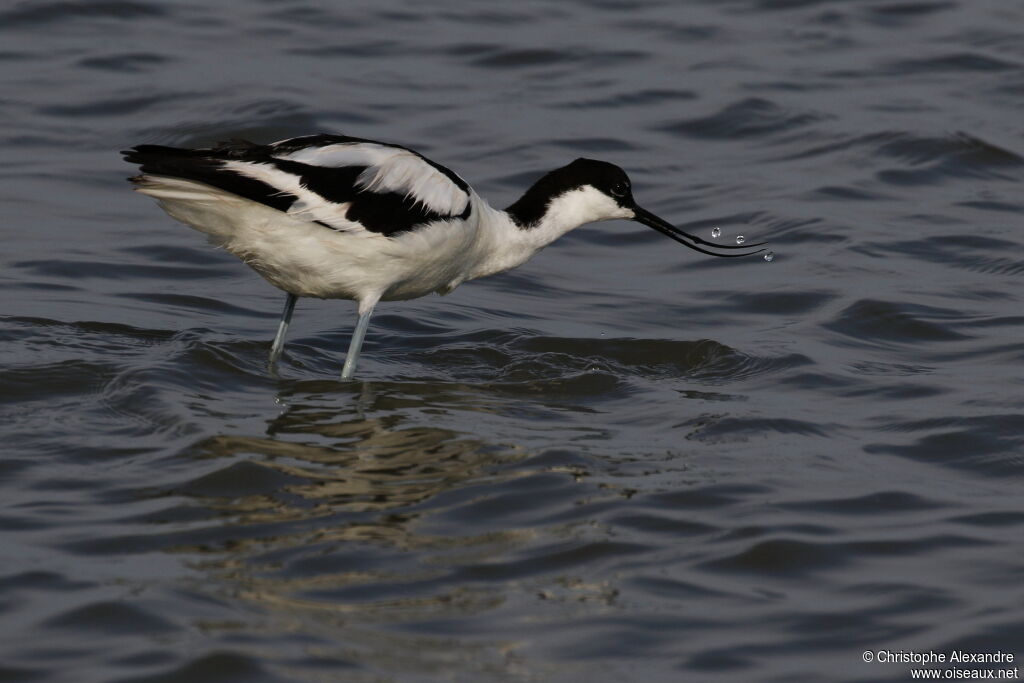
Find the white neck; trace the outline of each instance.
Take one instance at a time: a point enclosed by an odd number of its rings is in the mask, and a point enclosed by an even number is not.
[[[530,227],[519,227],[507,212],[494,209],[482,201],[484,214],[481,218],[480,226],[485,245],[485,256],[470,277],[475,278],[504,271],[520,265],[549,244],[573,229],[587,223],[620,218],[626,219],[633,218],[632,210],[618,206],[611,198],[590,186],[585,186],[566,193],[552,200],[540,221]]]

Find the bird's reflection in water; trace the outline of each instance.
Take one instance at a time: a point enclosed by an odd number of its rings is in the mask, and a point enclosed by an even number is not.
[[[495,641],[471,647],[418,630],[414,624],[457,616],[464,618],[500,609],[506,597],[497,585],[467,579],[467,573],[519,548],[536,534],[531,529],[465,519],[464,504],[500,492],[503,481],[524,475],[516,466],[527,454],[514,446],[490,443],[470,433],[472,426],[493,412],[478,392],[432,386],[363,384],[356,395],[338,394],[338,383],[304,382],[288,386],[278,398],[283,410],[269,422],[264,435],[217,435],[194,445],[197,458],[225,463],[177,490],[208,509],[218,525],[212,541],[208,524],[200,544],[179,546],[175,550],[200,557],[197,565],[253,609],[270,615],[275,628],[303,633],[324,657],[353,656],[364,662],[378,658],[408,657],[410,668],[419,670],[450,657],[479,659],[480,665],[508,670],[515,656],[513,644]],[[400,633],[387,627],[402,623]]]

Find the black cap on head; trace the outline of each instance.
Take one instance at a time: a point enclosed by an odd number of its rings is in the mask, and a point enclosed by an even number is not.
[[[574,187],[590,185],[616,200],[620,206],[632,206],[631,182],[625,171],[616,165],[608,162],[584,158],[578,158],[570,164],[554,172],[562,174],[564,181]]]
[[[506,210],[517,224],[523,227],[535,225],[543,218],[548,206],[553,199],[578,188],[589,185],[611,197],[621,206],[633,207],[630,179],[624,170],[612,163],[584,158],[579,158],[565,166],[551,171],[534,183],[521,198]]]

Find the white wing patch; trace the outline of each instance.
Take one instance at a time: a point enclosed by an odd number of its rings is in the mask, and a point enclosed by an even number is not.
[[[354,230],[362,227],[346,219],[349,203],[338,204],[326,200],[318,194],[302,186],[300,182],[300,177],[288,172],[283,171],[269,164],[232,160],[223,162],[223,167],[276,188],[282,194],[292,194],[297,198],[288,209],[288,214],[324,222],[341,230]]]
[[[343,143],[302,149],[273,157],[315,166],[326,167],[367,166],[356,181],[357,186],[370,192],[395,192],[411,198],[427,209],[440,214],[453,216],[463,214],[469,202],[469,196],[446,175],[414,153],[404,149],[376,143],[361,142],[357,143]],[[278,188],[279,183],[271,183]]]

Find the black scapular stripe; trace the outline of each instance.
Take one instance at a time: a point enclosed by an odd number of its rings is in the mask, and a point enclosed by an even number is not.
[[[391,236],[412,230],[417,226],[457,217],[431,210],[411,197],[395,192],[376,192],[356,187],[356,180],[367,167],[363,166],[333,167],[319,167],[286,160],[274,159],[273,163],[280,170],[299,176],[301,185],[331,202],[336,204],[351,203],[346,215],[349,220],[360,223],[367,230],[387,236]],[[467,208],[458,218],[468,218],[471,209],[468,203]]]

